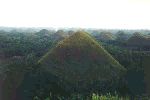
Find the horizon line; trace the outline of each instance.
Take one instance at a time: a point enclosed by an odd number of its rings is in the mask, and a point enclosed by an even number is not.
[[[56,30],[63,29],[85,29],[98,30],[150,30],[150,29],[146,28],[106,28],[98,27],[100,28],[88,27],[55,27],[41,26],[0,26],[0,28],[40,28],[53,29],[58,29]]]

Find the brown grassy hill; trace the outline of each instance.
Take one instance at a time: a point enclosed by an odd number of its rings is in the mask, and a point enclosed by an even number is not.
[[[86,83],[90,83],[94,81],[105,81],[109,80],[118,79],[119,77],[125,69],[103,48],[87,33],[83,32],[76,32],[76,33],[60,42],[59,42],[57,46],[51,50],[42,58],[41,58],[39,62],[43,67],[47,71],[54,75],[58,76],[58,77],[74,84],[76,84],[79,82]]]

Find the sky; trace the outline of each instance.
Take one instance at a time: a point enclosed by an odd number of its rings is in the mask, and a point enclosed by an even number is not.
[[[74,27],[75,28],[91,28],[122,29],[150,29],[150,0],[0,0],[0,26],[17,27],[46,27],[61,28],[66,27],[70,28]]]

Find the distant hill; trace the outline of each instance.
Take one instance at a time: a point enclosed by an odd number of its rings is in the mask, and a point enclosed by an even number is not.
[[[126,42],[131,36],[131,34],[127,33],[124,31],[119,31],[115,34],[116,38],[116,41],[121,42]]]
[[[112,33],[108,32],[101,32],[101,33],[96,35],[95,37],[97,40],[106,41],[110,41],[115,39],[114,35]]]
[[[141,34],[137,33],[134,33],[136,34],[132,34],[134,35],[128,39],[127,44],[127,45],[132,46],[145,47],[149,47],[150,45],[150,37],[149,36],[145,36]]]
[[[120,79],[119,78],[125,70],[125,68],[118,63],[110,54],[93,39],[88,33],[82,32],[77,32],[75,33],[69,37],[59,42],[56,47],[51,50],[43,57],[39,60],[39,62],[42,66],[43,69],[45,69],[45,71],[50,73],[60,78],[61,79],[66,81],[70,83],[70,84],[74,84],[75,86],[83,88],[84,86],[86,89],[86,84],[92,84],[95,82],[99,82],[114,81],[118,79]]]
[[[58,30],[58,31],[52,34],[51,36],[52,40],[57,41],[59,41],[63,39],[68,36],[67,33],[62,30]]]

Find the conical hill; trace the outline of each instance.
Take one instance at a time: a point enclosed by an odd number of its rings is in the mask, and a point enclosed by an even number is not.
[[[88,33],[79,31],[79,32],[74,33],[73,35],[59,42],[56,46],[56,47],[51,50],[43,57],[39,60],[39,62],[45,70],[54,75],[62,79],[74,84],[75,83],[82,82],[82,84],[86,83],[90,83],[94,81],[107,81],[117,79],[120,77],[125,70],[125,68],[118,63],[100,44],[91,37]]]

